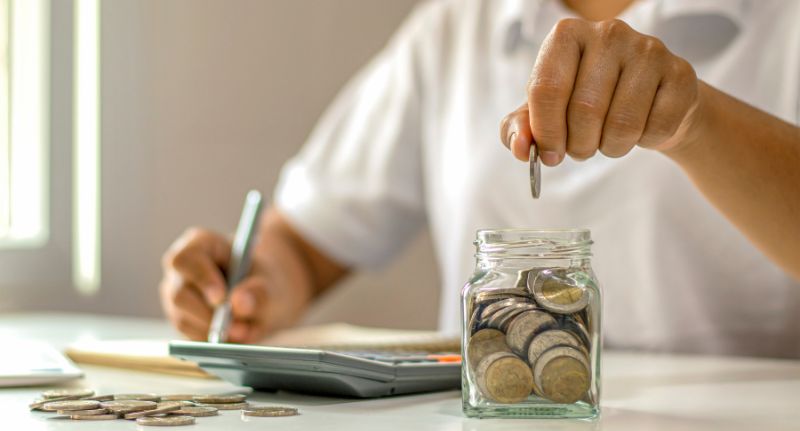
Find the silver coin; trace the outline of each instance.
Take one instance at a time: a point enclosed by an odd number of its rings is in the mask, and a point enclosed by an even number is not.
[[[239,410],[244,409],[249,407],[249,403],[245,402],[240,403],[213,403],[209,404],[201,403],[197,403],[197,406],[202,407],[214,407],[220,410]]]
[[[525,311],[538,309],[536,305],[531,303],[515,303],[496,313],[491,317],[487,323],[489,327],[495,328],[505,332],[507,331],[508,324],[517,316]]]
[[[577,336],[582,342],[585,346],[587,351],[591,350],[592,340],[591,335],[585,326],[581,323],[575,319],[571,317],[565,317],[561,319],[561,327],[565,330],[570,332]]]
[[[61,397],[46,399],[37,399],[32,403],[28,405],[31,410],[41,410],[43,405],[49,402],[75,400],[82,399],[78,396],[63,396]]]
[[[191,416],[168,416],[164,417],[141,417],[136,419],[137,425],[148,426],[176,426],[191,425],[195,423],[195,418]]]
[[[168,394],[160,396],[161,401],[193,401],[194,396],[202,396],[199,394]]]
[[[510,349],[507,345],[505,339],[505,334],[499,330],[487,328],[479,331],[472,335],[467,342],[466,350],[467,360],[470,366],[474,369],[484,357],[497,352],[506,352],[511,353]]]
[[[197,395],[193,397],[193,401],[198,403],[211,404],[221,404],[240,403],[245,401],[246,396],[242,394],[234,394],[232,395]]]
[[[156,402],[160,401],[160,396],[156,394],[148,394],[143,393],[139,394],[114,394],[114,400],[130,400],[147,401],[151,401]]]
[[[162,401],[157,403],[157,408],[161,408],[166,406],[177,405],[183,407],[187,407],[196,406],[195,402],[191,401],[183,400],[179,400],[181,401]]]
[[[182,408],[181,404],[175,403],[174,404],[166,405],[153,409],[147,410],[128,413],[124,414],[124,419],[135,419],[141,417],[158,415],[176,411]]]
[[[46,402],[40,409],[47,411],[64,411],[87,410],[96,409],[100,407],[100,402],[88,400],[67,400],[63,401]]]
[[[529,272],[528,283],[532,287],[532,291],[537,304],[550,311],[561,314],[569,314],[578,312],[586,308],[588,304],[590,294],[588,288],[578,283],[564,270],[550,269],[546,269],[537,273]]]
[[[102,408],[98,408],[100,409],[80,410],[69,411],[65,410],[58,410],[57,414],[63,415],[76,416],[94,416],[98,415],[109,414],[110,412],[109,410]]]
[[[521,357],[527,357],[527,353],[530,342],[535,335],[545,330],[555,327],[557,323],[555,319],[549,314],[540,310],[530,310],[522,313],[515,317],[508,325],[508,329],[506,333],[506,340],[508,345],[512,351]]]
[[[41,396],[45,399],[49,399],[67,397],[74,397],[81,398],[88,397],[94,395],[95,391],[90,389],[82,388],[76,389],[57,389],[49,390],[42,392]]]
[[[278,417],[295,416],[299,414],[298,409],[290,407],[268,406],[253,406],[242,410],[242,415],[246,416],[263,417]]]
[[[134,400],[115,400],[100,403],[100,406],[109,410],[115,413],[123,414],[146,410],[151,410],[157,408],[157,403],[152,401]]]
[[[108,395],[95,395],[87,397],[82,397],[81,399],[85,400],[104,401],[110,401],[114,399],[114,395],[110,394],[106,394]]]
[[[585,352],[585,348],[583,344],[573,333],[560,329],[550,329],[542,332],[536,335],[532,340],[529,347],[527,356],[528,362],[531,367],[535,367],[537,359],[546,351],[554,347],[561,346],[570,346]]]
[[[541,184],[541,162],[539,158],[538,149],[537,145],[535,143],[531,143],[529,157],[529,175],[532,197],[537,200],[540,196]]]
[[[511,404],[520,402],[527,398],[531,391],[533,380],[531,369],[526,363],[513,353],[503,352],[495,352],[482,359],[475,370],[475,382],[483,396],[496,402],[506,404]]]
[[[218,415],[219,409],[215,407],[195,406],[185,406],[178,410],[169,413],[175,415],[183,415],[197,417],[202,417],[213,416]]]
[[[114,420],[119,419],[119,415],[115,414],[105,414],[101,415],[71,415],[69,419],[76,420],[92,421],[109,420]]]
[[[576,401],[588,391],[591,380],[591,369],[588,358],[584,352],[573,347],[565,346],[558,346],[545,351],[537,360],[533,368],[534,384],[534,391],[539,395],[559,403],[571,403]]]
[[[509,298],[495,302],[486,306],[483,310],[480,316],[480,320],[485,322],[497,312],[507,307],[516,303],[523,302],[530,302],[530,300],[526,298],[521,298],[516,297],[512,298]]]

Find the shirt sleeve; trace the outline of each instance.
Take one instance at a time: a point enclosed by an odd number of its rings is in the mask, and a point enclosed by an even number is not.
[[[304,238],[334,259],[348,266],[358,267],[379,265],[387,261],[408,243],[425,223],[421,155],[420,87],[415,50],[415,33],[424,10],[418,7],[382,52],[344,88],[324,114],[301,151],[284,166],[275,195],[275,204]]]

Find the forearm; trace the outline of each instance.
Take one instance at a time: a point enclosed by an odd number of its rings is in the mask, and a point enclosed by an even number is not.
[[[299,288],[308,289],[311,297],[315,297],[329,288],[348,274],[350,270],[329,257],[305,240],[291,225],[283,214],[277,209],[272,207],[263,215],[260,247],[267,249],[271,259],[287,277],[290,284]]]
[[[800,128],[796,127],[733,98],[701,82],[699,103],[693,132],[687,134],[686,142],[665,153],[682,167],[698,188],[726,217],[769,257],[795,278],[800,279],[800,182]]]

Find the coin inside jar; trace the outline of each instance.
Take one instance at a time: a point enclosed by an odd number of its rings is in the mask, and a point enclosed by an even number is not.
[[[591,380],[590,368],[588,359],[583,352],[573,347],[563,346],[553,348],[543,353],[536,362],[533,373],[536,387],[542,396],[556,403],[569,404],[582,399],[589,389]]]
[[[536,274],[530,272],[528,281],[537,303],[544,308],[555,313],[566,314],[575,313],[586,308],[589,302],[589,290],[584,286],[580,285],[565,275],[564,271],[547,269]]]
[[[511,321],[508,325],[508,330],[506,334],[506,342],[513,352],[522,357],[527,357],[528,346],[533,337],[537,334],[556,325],[556,320],[549,314],[543,311],[537,310],[529,310],[520,314]]]
[[[510,348],[507,346],[504,333],[495,329],[482,329],[474,334],[468,341],[467,348],[467,355],[470,366],[474,369],[483,358],[492,353],[499,352],[511,352]]]
[[[585,347],[575,335],[567,331],[559,329],[550,329],[542,332],[536,335],[532,340],[529,346],[527,358],[530,365],[535,366],[536,360],[546,351],[557,346],[570,346],[585,351]]]
[[[496,402],[509,404],[521,402],[529,396],[533,383],[533,378],[530,367],[518,357],[512,353],[504,352],[495,352],[485,357],[478,365],[475,373],[477,385],[485,397]]]
[[[487,327],[495,328],[505,332],[507,329],[509,323],[518,315],[525,311],[538,309],[537,308],[536,304],[519,302],[513,304],[494,314],[487,322]]]

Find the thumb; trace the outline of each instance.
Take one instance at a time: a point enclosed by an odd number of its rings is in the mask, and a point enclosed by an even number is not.
[[[257,319],[260,313],[266,306],[266,300],[267,282],[262,276],[249,276],[236,285],[231,293],[231,309],[233,317],[240,320],[253,320]]]

